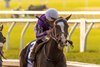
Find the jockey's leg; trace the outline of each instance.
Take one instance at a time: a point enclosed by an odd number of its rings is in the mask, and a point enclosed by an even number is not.
[[[39,44],[43,42],[42,40],[37,40],[35,45],[34,46],[34,47],[30,55],[30,60],[33,61],[35,60],[35,58],[37,51],[36,49],[38,48]]]

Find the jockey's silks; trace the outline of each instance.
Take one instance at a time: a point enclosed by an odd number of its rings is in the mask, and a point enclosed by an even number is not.
[[[40,17],[40,19],[38,19],[38,20],[35,27],[36,37],[37,38],[41,39],[42,38],[46,36],[48,34],[45,32],[51,28],[50,26],[46,21],[45,13],[44,15],[43,13]]]

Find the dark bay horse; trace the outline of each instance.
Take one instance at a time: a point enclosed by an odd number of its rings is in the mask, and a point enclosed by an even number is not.
[[[42,10],[47,9],[47,6],[45,4],[39,5],[35,6],[37,5],[32,5],[32,4],[28,6],[27,11],[44,11]]]
[[[52,32],[47,36],[49,36],[49,40],[43,43],[44,44],[40,51],[39,50],[36,56],[36,60],[33,62],[31,62],[32,65],[30,66],[27,65],[30,64],[30,62],[28,62],[27,57],[28,59],[27,54],[27,49],[28,49],[30,45],[35,44],[35,41],[34,41],[30,43],[21,51],[20,56],[20,67],[67,67],[66,62],[65,55],[64,57],[63,50],[64,46],[68,45],[67,44],[68,41],[72,46],[72,41],[68,40],[67,39],[68,31],[68,27],[69,27],[67,22],[68,20],[71,16],[71,15],[66,18],[63,18],[61,17],[57,19],[54,23],[53,29]]]
[[[0,67],[2,67],[2,56],[4,59],[3,52],[3,44],[5,43],[6,39],[3,35],[2,33],[3,27],[2,23],[1,25],[0,23]]]
[[[47,5],[44,4],[40,5],[34,5],[30,4],[25,11],[42,11],[47,9],[48,8]],[[25,14],[25,16],[34,16],[34,14]]]

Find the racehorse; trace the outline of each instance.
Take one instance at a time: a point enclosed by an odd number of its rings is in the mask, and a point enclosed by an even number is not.
[[[2,23],[0,26],[0,67],[2,67],[2,56],[4,59],[3,53],[3,49],[2,51],[3,47],[4,42],[5,44],[6,39],[3,35],[2,33],[3,27]]]
[[[40,5],[31,5],[33,4],[29,5],[27,9],[25,10],[28,11],[42,11],[48,8],[47,5],[44,4]],[[25,16],[35,16],[32,14],[25,14]]]
[[[19,18],[21,16],[18,14],[13,14],[12,13],[11,18]],[[20,11],[21,7],[20,5],[19,7],[18,7],[12,10],[15,11]]]
[[[26,9],[29,11],[41,11],[48,8],[47,7],[45,4],[41,5],[39,5],[35,6],[31,4],[32,5],[28,5],[30,6]]]
[[[35,41],[33,41],[30,43],[21,51],[20,56],[20,67],[67,67],[66,62],[65,55],[64,57],[63,50],[64,46],[68,45],[67,44],[68,41],[71,45],[73,44],[72,41],[68,40],[67,41],[68,31],[68,27],[69,27],[67,22],[68,20],[71,16],[71,15],[66,18],[63,18],[61,17],[56,20],[55,21],[53,25],[53,29],[52,32],[47,36],[49,36],[49,40],[45,41],[47,42],[41,43],[43,44],[39,51],[38,52],[36,56],[35,62],[34,60],[33,62],[28,59],[28,58],[30,54],[31,53],[27,53],[32,50],[30,49],[29,51],[28,48],[31,47],[32,47],[33,50],[35,48],[33,47],[35,43]]]

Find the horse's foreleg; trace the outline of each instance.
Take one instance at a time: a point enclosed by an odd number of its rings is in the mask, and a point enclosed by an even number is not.
[[[20,56],[20,67],[24,67],[24,66],[26,63],[25,58],[25,54],[24,50],[22,50]]]
[[[28,45],[21,51],[20,56],[20,67],[27,67],[26,54]]]
[[[60,61],[56,64],[56,67],[67,67],[66,61],[65,57],[62,57]]]

